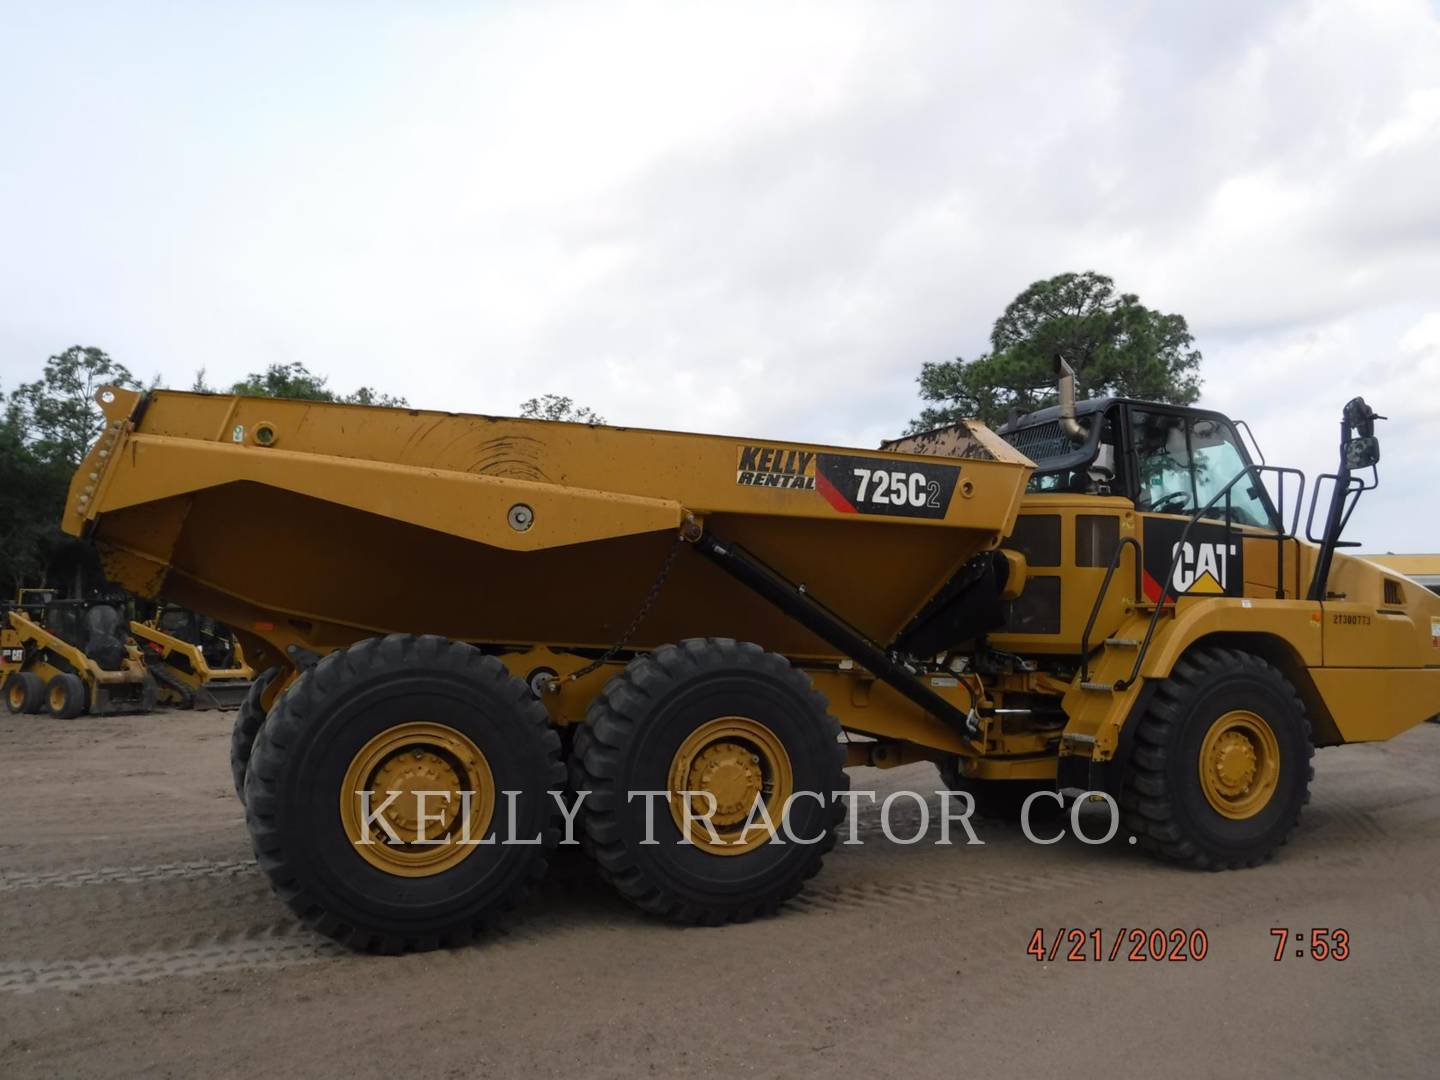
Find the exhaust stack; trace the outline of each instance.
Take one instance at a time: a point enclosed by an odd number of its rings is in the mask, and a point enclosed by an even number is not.
[[[1075,411],[1075,371],[1062,356],[1057,355],[1055,359],[1056,370],[1058,377],[1058,388],[1059,423],[1062,429],[1071,440],[1078,443],[1086,440],[1088,434],[1083,426],[1077,421]]]

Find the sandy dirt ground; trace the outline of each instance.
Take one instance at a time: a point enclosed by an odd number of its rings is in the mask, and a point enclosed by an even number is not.
[[[884,843],[875,808],[861,811],[862,846],[838,848],[802,897],[777,917],[723,929],[674,928],[642,917],[593,880],[579,851],[559,852],[545,886],[513,928],[472,949],[391,959],[350,955],[298,928],[252,864],[245,824],[227,773],[228,714],[169,714],[70,721],[0,716],[0,1076],[688,1076],[952,1076],[1019,1072],[1073,1075],[1436,1075],[1435,965],[1440,956],[1440,726],[1425,725],[1388,744],[1320,751],[1312,803],[1294,840],[1272,864],[1250,871],[1208,875],[1154,864],[1125,844],[1032,846],[1014,825],[978,824],[984,847],[938,847],[938,827],[913,848]],[[1105,954],[1120,929],[1203,929],[1209,941],[1204,961],[1039,961],[1025,952],[1035,929],[1101,929]],[[1348,929],[1348,960],[1275,959],[1275,927]],[[857,788],[934,790],[932,767],[855,771]],[[919,810],[894,816],[913,829]]]

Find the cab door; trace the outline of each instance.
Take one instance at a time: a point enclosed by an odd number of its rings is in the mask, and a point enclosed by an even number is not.
[[[1128,454],[1133,495],[1141,520],[1145,592],[1152,602],[1159,599],[1166,574],[1171,574],[1171,592],[1180,595],[1244,596],[1274,598],[1281,594],[1293,599],[1301,594],[1298,544],[1294,538],[1281,538],[1283,524],[1272,497],[1259,476],[1240,480],[1190,528],[1186,526],[1198,510],[1207,506],[1252,463],[1231,422],[1216,414],[1132,403],[1127,409]]]

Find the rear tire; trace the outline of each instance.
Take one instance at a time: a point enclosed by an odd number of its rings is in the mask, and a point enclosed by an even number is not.
[[[397,634],[334,651],[299,677],[275,702],[255,741],[245,780],[247,820],[259,864],[279,896],[304,924],[355,949],[391,953],[464,944],[521,900],[546,869],[547,851],[559,841],[559,806],[549,792],[564,785],[558,737],[524,682],[512,676],[499,660],[442,637]],[[476,791],[475,806],[491,804],[470,838],[503,841],[481,845],[460,845],[460,820],[452,818],[421,838],[404,813],[419,802],[397,801],[390,822],[401,844],[385,843],[385,827],[375,823],[370,845],[356,833],[353,791],[372,791],[377,814],[391,791]],[[429,813],[464,804],[459,797],[429,803]],[[512,803],[499,793],[519,792]]]
[[[7,681],[5,690],[7,707],[12,714],[32,714],[41,712],[45,705],[46,689],[44,681],[35,673],[27,671],[14,672]]]
[[[60,673],[51,679],[45,692],[46,705],[51,715],[58,719],[70,719],[78,716],[85,711],[87,703],[87,692],[84,682],[77,676],[71,673]]]
[[[256,678],[238,709],[232,730],[230,749],[230,766],[236,794],[243,804],[245,797],[244,788],[245,776],[255,739],[266,718],[266,713],[262,704],[262,695],[280,671],[279,666],[269,668]]]
[[[1210,871],[1255,866],[1269,858],[1293,833],[1309,796],[1314,748],[1304,707],[1293,687],[1275,667],[1253,654],[1222,647],[1203,647],[1186,654],[1158,687],[1135,731],[1135,741],[1120,801],[1124,824],[1149,854]]]
[[[575,739],[571,779],[575,790],[588,793],[579,809],[585,848],[606,880],[639,909],[676,922],[716,924],[772,913],[820,869],[824,854],[831,849],[846,807],[832,793],[849,789],[839,725],[806,676],[758,645],[725,639],[691,639],[633,660],[593,701]],[[718,845],[693,831],[683,843],[676,800],[631,796],[642,791],[671,792],[704,789],[726,800],[716,817]],[[745,833],[733,807],[745,815],[760,797],[779,828],[785,791],[819,793],[824,799],[794,798],[789,817],[792,836],[807,842],[767,843],[764,831]],[[647,815],[657,842],[647,843]]]

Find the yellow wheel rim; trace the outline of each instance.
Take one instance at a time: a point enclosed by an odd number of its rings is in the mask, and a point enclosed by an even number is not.
[[[1276,790],[1279,774],[1279,746],[1273,730],[1261,716],[1247,710],[1231,710],[1217,719],[1206,734],[1200,750],[1199,770],[1202,789],[1209,805],[1222,816],[1237,820],[1248,819],[1261,811],[1268,803]]]
[[[24,703],[25,693],[23,683],[17,678],[12,680],[8,692],[8,704],[12,711],[19,711],[22,707]]]
[[[58,684],[51,687],[49,691],[49,706],[52,712],[58,713],[63,710],[65,703],[65,695],[63,687]]]
[[[791,764],[782,742],[767,726],[747,717],[727,716],[704,723],[689,735],[674,755],[669,773],[670,810],[676,826],[685,832],[685,805],[688,798],[693,816],[687,836],[699,848],[716,855],[741,855],[766,843],[772,838],[759,811],[754,811],[754,824],[747,832],[744,827],[758,798],[778,830],[781,826],[781,816],[794,788]],[[710,815],[714,836],[700,819],[711,805],[704,792],[714,799],[714,812]]]
[[[489,829],[494,814],[495,790],[492,773],[485,755],[471,739],[446,725],[418,722],[395,726],[370,739],[353,758],[340,787],[340,812],[343,826],[357,853],[374,867],[400,877],[425,877],[445,872],[472,854]],[[419,815],[422,809],[426,817],[422,828]],[[369,811],[367,816],[365,793],[369,792]],[[468,800],[468,828],[465,811]]]

